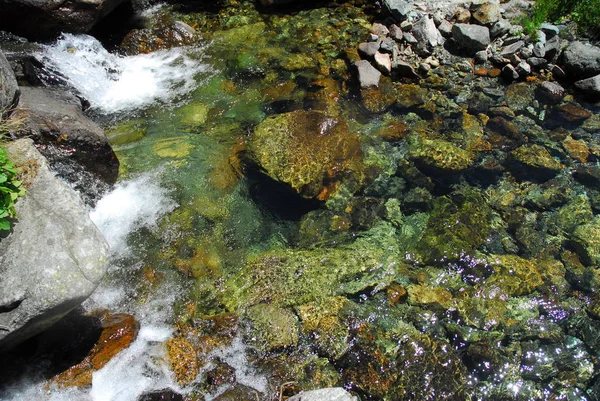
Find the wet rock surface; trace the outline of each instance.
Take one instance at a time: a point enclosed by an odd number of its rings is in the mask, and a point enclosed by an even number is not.
[[[91,220],[79,195],[65,184],[59,181],[50,171],[47,162],[34,147],[30,139],[24,139],[11,143],[8,147],[8,153],[21,173],[28,191],[26,196],[15,203],[19,218],[12,231],[0,244],[0,257],[2,268],[0,297],[2,308],[0,315],[1,337],[0,348],[7,349],[45,330],[87,299],[101,281],[108,267],[108,246],[103,237]]]

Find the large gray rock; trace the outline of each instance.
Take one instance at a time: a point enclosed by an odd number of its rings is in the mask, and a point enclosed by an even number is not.
[[[8,110],[15,106],[18,99],[19,91],[18,85],[13,71],[11,68],[9,63],[3,53],[0,50],[0,118],[5,117]]]
[[[0,4],[0,26],[4,29],[32,39],[46,39],[57,35],[62,32],[83,33],[90,31],[93,26],[126,0],[2,0]]]
[[[288,399],[288,401],[359,401],[358,397],[353,396],[347,391],[342,388],[335,387],[333,388],[327,388],[303,392],[300,393]]]
[[[0,241],[0,349],[7,349],[45,330],[86,299],[95,289],[106,272],[109,253],[108,246],[102,235],[90,219],[86,208],[78,194],[64,183],[58,180],[50,171],[46,159],[34,148],[32,139],[21,139],[8,144],[7,149],[9,156],[19,170],[23,172],[27,190],[26,196],[16,202],[17,220],[13,225],[13,231]]]
[[[59,157],[62,163],[71,163],[74,170],[77,164],[94,173],[96,177],[107,183],[111,184],[116,181],[118,173],[119,163],[102,128],[84,115],[81,102],[78,98],[68,92],[57,89],[27,87],[23,87],[17,109],[13,113],[11,118],[22,118],[25,122],[23,134],[34,139],[36,143],[45,145],[44,155],[54,164],[55,155]],[[75,182],[69,177],[63,177],[71,182]]]
[[[416,50],[419,55],[423,56],[427,56],[431,54],[433,50],[443,39],[440,33],[436,27],[433,19],[428,16],[423,16],[420,20],[416,22],[412,30],[413,35],[417,41]]]
[[[413,8],[413,4],[412,0],[383,0],[383,6],[386,11],[397,21],[402,21],[406,20],[409,14]]]
[[[563,67],[565,71],[574,78],[579,79],[588,78],[600,74],[600,47],[599,47],[577,41],[570,43],[563,53]]]
[[[454,24],[452,31],[452,36],[455,41],[468,52],[472,54],[476,53],[478,51],[486,49],[490,42],[490,38],[489,29],[486,27],[478,25],[462,24]]]
[[[361,60],[354,63],[358,73],[358,78],[361,88],[367,88],[373,86],[378,87],[382,73],[372,66],[370,62],[366,60]]]
[[[579,90],[585,95],[589,97],[596,98],[600,98],[600,75],[596,75],[596,76],[575,82],[575,87]]]

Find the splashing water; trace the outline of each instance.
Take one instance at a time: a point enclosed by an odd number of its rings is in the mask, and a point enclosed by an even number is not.
[[[150,105],[156,102],[168,102],[188,93],[197,86],[196,75],[207,71],[207,67],[193,56],[193,52],[200,53],[198,48],[178,48],[125,57],[109,53],[97,39],[87,35],[63,34],[55,44],[46,46],[41,56],[47,66],[63,75],[72,86],[85,98],[89,101],[92,109],[105,114],[136,110]]]
[[[98,227],[110,245],[113,253],[120,256],[124,256],[129,252],[126,241],[128,234],[142,227],[153,228],[160,216],[173,210],[177,205],[169,196],[169,191],[161,187],[160,178],[161,170],[146,173],[134,179],[120,183],[108,194],[100,200],[95,208],[90,214],[91,219]]]

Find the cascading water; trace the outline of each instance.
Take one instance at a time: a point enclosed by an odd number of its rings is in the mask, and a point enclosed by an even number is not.
[[[56,43],[46,47],[41,57],[47,68],[57,71],[88,101],[93,109],[102,114],[119,113],[138,110],[158,101],[166,103],[188,93],[196,87],[195,75],[206,71],[206,67],[186,49],[178,48],[133,56],[125,57],[110,53],[93,37],[86,35],[63,34]]]

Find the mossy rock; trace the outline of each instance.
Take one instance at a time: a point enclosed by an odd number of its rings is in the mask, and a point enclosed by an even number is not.
[[[259,255],[250,261],[239,271],[232,275],[223,287],[222,302],[231,310],[267,302],[273,305],[284,307],[301,305],[328,299],[337,295],[355,294],[369,287],[378,285],[384,286],[396,279],[400,258],[396,253],[383,249],[381,245],[371,244],[366,241],[357,241],[350,245],[331,249],[319,248],[308,250],[279,250],[269,251]]]
[[[490,232],[490,224],[491,210],[480,193],[470,189],[455,192],[452,196],[439,197],[433,201],[433,209],[430,214],[426,228],[417,246],[417,252],[424,263],[432,263],[456,260],[463,254],[471,254],[485,242]]]
[[[248,336],[248,342],[264,353],[286,347],[293,347],[297,345],[299,337],[298,326],[298,319],[292,311],[272,304],[261,303],[253,306],[247,310],[246,315],[250,325]]]
[[[409,144],[409,154],[411,158],[424,165],[447,171],[456,172],[466,170],[474,161],[475,157],[475,153],[462,149],[452,143],[438,139],[428,139],[419,137],[416,135],[410,137]]]
[[[288,184],[302,196],[306,198],[317,198],[325,200],[337,189],[337,185],[342,181],[356,191],[364,184],[365,177],[360,140],[358,136],[350,132],[346,123],[340,118],[333,118],[322,112],[300,110],[269,117],[257,126],[249,144],[249,149],[255,160],[271,178]]]
[[[600,215],[596,215],[593,220],[586,224],[581,225],[576,228],[573,233],[573,244],[576,249],[577,253],[585,264],[599,266],[600,264]]]
[[[552,178],[558,174],[558,172],[564,169],[564,165],[554,158],[547,149],[537,144],[531,145],[523,145],[513,151],[509,154],[510,168],[518,177],[532,181],[545,181]]]

